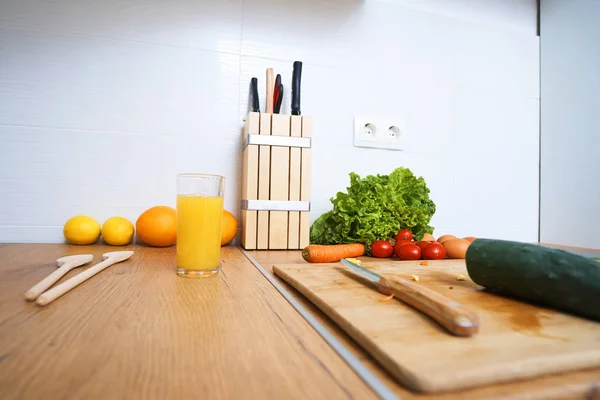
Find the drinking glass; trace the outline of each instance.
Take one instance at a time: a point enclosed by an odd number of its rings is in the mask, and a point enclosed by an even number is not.
[[[221,236],[223,212],[224,188],[225,178],[219,175],[186,173],[177,175],[177,231],[176,254],[177,272],[179,276],[194,277],[205,277],[217,274],[221,266]]]

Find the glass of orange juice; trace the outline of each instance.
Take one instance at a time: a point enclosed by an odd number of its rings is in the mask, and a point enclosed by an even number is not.
[[[180,276],[193,277],[203,277],[217,274],[221,265],[220,253],[221,249],[221,235],[223,212],[224,186],[225,180],[224,176],[205,174],[194,174],[186,173],[177,175],[177,233],[176,254],[177,272]]]

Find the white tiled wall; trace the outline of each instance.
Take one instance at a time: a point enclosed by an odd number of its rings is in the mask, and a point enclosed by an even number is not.
[[[348,185],[348,173],[387,173],[399,166],[407,166],[427,181],[438,210],[432,222],[438,234],[487,236],[537,241],[538,187],[539,44],[535,32],[536,0],[477,1],[463,0],[351,0],[321,1],[239,0],[235,1],[161,0],[150,2],[71,0],[1,0],[0,5],[0,241],[62,241],[62,225],[71,215],[88,214],[102,221],[115,214],[135,220],[144,209],[157,204],[175,205],[175,174],[188,170],[227,175],[226,208],[239,215],[240,129],[248,109],[248,85],[251,77],[258,76],[263,110],[265,68],[272,67],[281,74],[287,91],[282,110],[289,114],[292,61],[303,60],[302,113],[314,117],[313,219],[330,208],[329,199]],[[406,118],[415,149],[409,153],[352,147],[352,116],[371,112]]]

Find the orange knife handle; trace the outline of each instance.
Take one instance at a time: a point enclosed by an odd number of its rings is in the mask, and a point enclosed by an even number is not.
[[[386,276],[380,280],[380,291],[386,294],[392,294],[400,300],[412,306],[432,318],[449,331],[454,334],[460,336],[470,336],[478,332],[479,324],[477,314],[473,311],[465,308],[457,302],[429,289],[394,276]]]

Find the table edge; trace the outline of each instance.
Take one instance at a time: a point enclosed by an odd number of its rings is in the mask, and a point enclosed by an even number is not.
[[[238,247],[243,254],[289,303],[306,321],[330,346],[349,366],[381,399],[388,400],[396,400],[399,398],[357,358],[322,324],[305,308],[278,282],[243,248]]]

